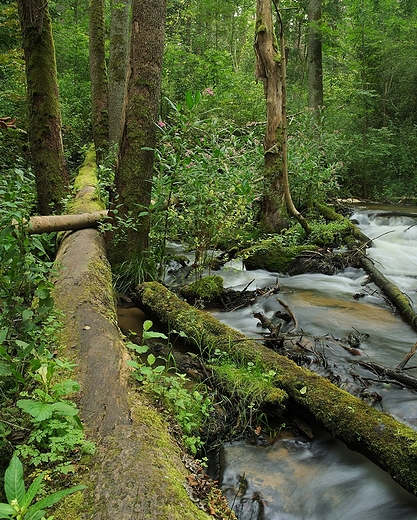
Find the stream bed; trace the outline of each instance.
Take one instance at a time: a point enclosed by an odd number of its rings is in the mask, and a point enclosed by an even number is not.
[[[363,456],[349,449],[324,431],[315,431],[313,439],[298,435],[286,427],[270,445],[255,445],[241,441],[223,445],[220,455],[220,483],[239,520],[342,520],[417,519],[417,498],[404,490],[387,474]],[[350,353],[337,347],[337,342],[354,334],[359,341],[359,357],[392,368],[397,366],[416,341],[417,335],[394,311],[375,285],[368,282],[366,273],[360,269],[348,269],[336,275],[308,274],[290,277],[261,270],[245,272],[237,263],[232,263],[219,273],[224,279],[225,287],[241,290],[251,282],[250,290],[280,283],[279,298],[289,306],[297,317],[299,332],[317,337],[316,347],[328,361],[325,367],[318,365],[309,368],[328,376],[328,366],[337,373],[341,386],[349,390],[352,376],[358,374],[370,384],[366,391],[379,397],[373,404],[417,430],[417,397],[415,392],[390,382],[381,383],[376,375],[360,369]],[[353,216],[363,233],[373,240],[373,247],[368,250],[368,256],[374,260],[378,269],[408,295],[415,307],[417,302],[417,219],[412,216],[391,216],[383,211],[391,208],[360,208]],[[261,312],[274,321],[275,312],[284,310],[275,297],[260,298],[250,307],[228,313],[214,312],[217,319],[253,338],[260,338],[262,333],[252,313]],[[406,373],[417,377],[417,357],[409,360]]]

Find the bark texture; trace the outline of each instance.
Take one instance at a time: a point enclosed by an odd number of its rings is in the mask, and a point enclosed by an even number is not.
[[[139,260],[148,246],[149,224],[149,214],[139,215],[149,209],[153,173],[154,155],[153,149],[156,143],[156,123],[160,98],[166,12],[166,0],[132,0],[132,21],[127,95],[118,164],[115,176],[116,191],[118,195],[119,215],[133,220],[135,226],[128,227],[124,239],[116,244],[110,239],[109,248],[110,261],[114,266]]]
[[[105,0],[90,0],[89,9],[89,51],[91,90],[92,102],[92,120],[93,134],[96,151],[96,158],[99,165],[108,148],[109,142],[108,101],[108,88],[107,73],[105,51],[105,29],[104,18]]]
[[[83,463],[77,477],[89,488],[83,493],[81,501],[69,496],[54,512],[55,520],[129,520],[133,519],[166,520],[206,520],[210,517],[203,512],[189,499],[183,484],[187,473],[183,465],[178,445],[170,438],[167,425],[162,417],[144,398],[136,393],[128,380],[130,372],[126,363],[128,357],[117,322],[112,286],[111,270],[105,254],[103,238],[96,229],[86,229],[67,234],[60,246],[56,261],[60,267],[54,296],[58,307],[65,313],[62,338],[66,345],[66,355],[76,363],[78,368],[77,378],[81,385],[79,405],[87,433],[97,446],[97,452],[92,458],[87,472],[83,473]],[[84,209],[90,209],[92,204],[87,189]],[[82,196],[77,207],[82,208]],[[84,183],[78,181],[78,185],[82,188]],[[100,209],[97,201],[95,210]]]
[[[34,0],[18,0],[18,6],[26,68],[27,92],[29,122],[28,133],[33,167],[36,179],[39,212],[44,215],[61,211],[63,198],[68,194],[68,177],[61,132],[61,116],[59,104],[55,51],[52,33],[51,19],[49,14],[47,1],[41,2]]]
[[[308,35],[308,97],[309,107],[315,110],[323,106],[323,84],[322,61],[322,40],[320,27],[321,17],[321,6],[322,0],[309,0],[308,7],[309,32]]]
[[[109,133],[110,145],[119,144],[121,133],[122,117],[126,84],[126,77],[129,54],[130,32],[130,16],[131,0],[126,0],[119,2],[116,0],[112,0],[111,13],[110,38],[110,48],[108,74],[109,80],[108,91],[109,101],[108,105]]]
[[[242,334],[219,322],[211,316],[188,305],[157,282],[141,284],[134,298],[148,316],[153,316],[172,329],[185,332],[189,339],[198,338],[201,350],[217,348],[242,360],[259,363],[266,371],[273,370],[277,373],[276,385],[286,392],[290,399],[290,406],[315,419],[331,433],[350,446],[365,454],[386,471],[404,488],[417,495],[417,432],[397,421],[388,414],[380,412],[321,377],[249,339]]]
[[[281,53],[274,30],[271,0],[257,0],[257,12],[255,42],[254,47],[256,55],[256,79],[263,83],[266,102],[267,121],[264,142],[264,185],[261,203],[260,222],[263,230],[268,233],[275,233],[286,226],[286,208],[284,186],[282,181],[283,171],[283,116],[282,93],[283,79],[281,61]]]

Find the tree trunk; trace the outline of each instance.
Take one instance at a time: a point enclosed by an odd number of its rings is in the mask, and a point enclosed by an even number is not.
[[[254,47],[256,55],[256,79],[263,82],[266,102],[267,122],[264,143],[264,183],[260,214],[260,222],[262,230],[268,233],[274,233],[285,227],[287,223],[287,219],[284,186],[282,181],[283,169],[283,149],[282,88],[283,76],[281,62],[281,54],[274,30],[271,0],[257,0],[257,12],[255,42]]]
[[[111,13],[110,38],[109,68],[108,66],[109,79],[108,94],[109,98],[108,107],[109,133],[110,145],[119,144],[121,133],[122,117],[126,84],[126,77],[129,54],[130,30],[130,14],[131,0],[126,0],[119,2],[116,0],[112,0]]]
[[[142,284],[132,298],[149,316],[156,318],[171,330],[183,331],[187,336],[188,340],[202,350],[212,351],[216,348],[238,358],[242,361],[259,363],[266,371],[273,370],[277,373],[276,385],[288,394],[290,407],[311,416],[332,434],[350,446],[363,453],[385,470],[404,488],[417,495],[417,432],[386,414],[375,409],[311,371],[300,367],[290,360],[279,355],[254,341],[249,340],[242,334],[219,322],[213,317],[190,306],[161,285],[155,282]]]
[[[22,45],[24,50],[26,70],[28,110],[29,115],[28,132],[33,167],[36,179],[36,186],[38,198],[38,209],[41,214],[47,215],[53,212],[60,212],[62,208],[62,202],[68,192],[68,177],[61,132],[61,116],[59,104],[55,51],[52,33],[51,20],[48,9],[47,1],[41,2],[33,0],[19,0],[18,5],[22,36]]]
[[[190,499],[184,486],[187,474],[178,445],[169,435],[168,426],[160,413],[155,410],[142,393],[138,394],[129,383],[130,371],[126,362],[129,358],[117,322],[110,267],[106,257],[103,237],[96,229],[87,229],[68,234],[60,245],[56,262],[60,266],[55,284],[54,297],[57,307],[64,312],[61,343],[67,347],[61,354],[76,362],[77,368],[77,379],[82,387],[78,401],[87,436],[96,443],[96,453],[87,463],[83,460],[77,472],[77,482],[85,484],[87,488],[83,493],[83,499],[75,502],[68,498],[61,502],[54,512],[54,520],[82,519],[97,520],[160,519],[209,520],[210,516],[200,510]],[[85,211],[92,207],[87,189],[84,204],[81,196],[78,207]],[[87,184],[77,181],[80,190],[90,186],[91,176]],[[95,211],[100,209],[100,203],[96,201]]]
[[[113,266],[124,264],[125,268],[141,260],[148,246],[149,224],[149,213],[154,161],[154,149],[156,142],[156,123],[160,98],[162,63],[164,43],[166,10],[166,0],[134,0],[132,4],[132,23],[127,94],[118,163],[115,176],[115,183],[117,195],[118,214],[123,218],[127,218],[134,224],[126,228],[124,237],[116,243],[112,236],[109,245],[109,256]]]
[[[322,62],[322,43],[321,30],[319,25],[321,22],[321,8],[322,0],[309,0],[308,7],[308,18],[309,22],[308,41],[308,99],[309,107],[315,111],[323,106],[323,85]]]
[[[108,100],[108,88],[105,49],[105,33],[104,18],[105,0],[90,0],[89,9],[89,50],[92,110],[92,123],[97,162],[99,165],[108,150],[109,142]]]

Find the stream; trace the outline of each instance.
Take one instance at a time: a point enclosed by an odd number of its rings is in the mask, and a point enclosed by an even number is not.
[[[417,498],[404,490],[387,474],[363,456],[349,449],[324,431],[315,431],[313,439],[292,432],[289,428],[284,428],[272,444],[255,445],[241,441],[223,445],[220,454],[220,483],[239,520],[348,520],[417,519]],[[401,387],[394,382],[381,383],[374,373],[358,366],[357,360],[372,361],[394,369],[417,340],[417,334],[394,313],[391,306],[363,270],[350,268],[336,275],[308,274],[290,277],[261,270],[245,271],[235,261],[218,273],[224,278],[224,286],[241,291],[253,279],[250,290],[280,283],[279,297],[292,309],[298,321],[298,332],[317,337],[315,345],[325,363],[312,363],[311,369],[323,375],[337,377],[340,385],[349,390],[357,374],[367,382],[366,393],[379,396],[371,404],[417,429],[417,401],[415,392]],[[368,253],[380,271],[406,293],[416,308],[417,301],[417,218],[385,216],[381,210],[393,211],[397,208],[359,208],[352,217],[363,233],[374,241]],[[252,313],[261,312],[276,323],[275,312],[284,310],[273,295],[260,298],[250,307],[228,313],[215,311],[216,318],[253,338],[261,338],[262,331]],[[353,336],[358,343],[359,356],[353,356],[339,346],[339,341]],[[408,374],[417,376],[417,354],[406,366]]]

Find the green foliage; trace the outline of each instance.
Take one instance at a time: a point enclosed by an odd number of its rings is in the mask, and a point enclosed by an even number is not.
[[[50,279],[54,269],[48,253],[52,246],[49,235],[28,235],[25,226],[33,202],[34,182],[30,172],[16,169],[4,172],[0,180],[0,393],[0,452],[4,461],[14,448],[9,440],[17,430],[22,434],[17,452],[31,464],[52,463],[57,469],[65,472],[70,471],[70,454],[77,450],[91,452],[94,446],[85,440],[77,409],[67,398],[79,389],[79,384],[66,377],[72,366],[55,355],[59,347],[56,343],[59,327],[59,316],[55,310],[52,294],[54,286]]]
[[[218,244],[241,238],[253,231],[253,214],[252,207],[258,197],[257,171],[261,157],[260,141],[256,133],[256,128],[249,128],[237,132],[218,118],[216,110],[206,111],[204,107],[208,98],[212,96],[211,90],[202,95],[187,93],[184,105],[170,103],[171,113],[167,122],[160,121],[161,137],[157,152],[157,172],[154,184],[153,199],[155,203],[152,214],[153,232],[165,238],[160,247],[163,258],[166,238],[179,239],[196,252],[195,264],[202,265],[207,262],[211,249],[215,249]],[[157,209],[168,204],[168,211],[164,214]]]
[[[177,372],[172,373],[167,360],[160,357],[156,358],[152,353],[148,353],[149,347],[145,345],[138,345],[130,342],[126,345],[138,354],[138,359],[127,363],[135,369],[134,376],[142,384],[145,390],[150,392],[178,422],[183,432],[183,442],[192,454],[196,454],[203,444],[199,434],[201,428],[207,420],[213,407],[212,401],[207,395],[207,389],[202,385],[190,386],[190,381],[185,375]],[[148,320],[144,322],[142,339],[145,341],[154,338],[168,339],[165,335],[150,330],[152,322]]]
[[[46,513],[45,509],[49,508],[61,500],[68,495],[86,488],[86,486],[77,486],[50,494],[32,504],[37,494],[40,492],[44,474],[39,474],[26,491],[23,473],[23,467],[18,457],[14,454],[5,473],[4,482],[4,487],[6,496],[8,503],[0,503],[0,518],[4,519],[31,520],[41,520]],[[48,517],[48,520],[52,520],[54,517]]]

